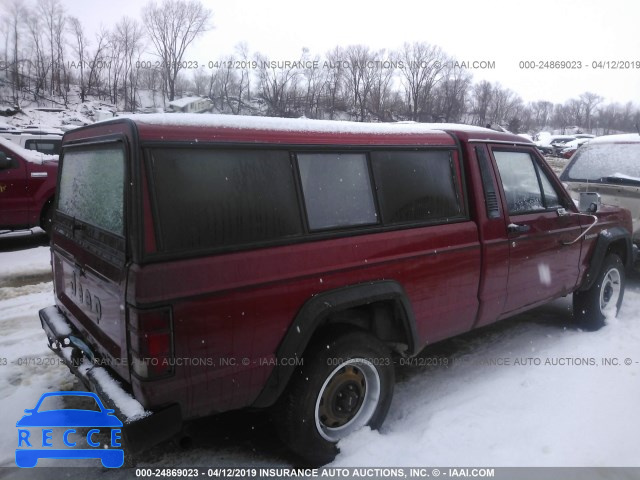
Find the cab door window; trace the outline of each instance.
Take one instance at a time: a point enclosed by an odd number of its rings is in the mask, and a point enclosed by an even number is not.
[[[532,156],[526,152],[502,151],[493,151],[501,178],[509,215],[514,215],[546,210],[560,207],[559,197],[547,176],[535,162]]]
[[[539,166],[536,163],[536,169],[541,183],[544,200],[546,208],[552,208],[556,209],[562,207],[559,197],[557,192],[551,183],[545,172],[541,170]]]

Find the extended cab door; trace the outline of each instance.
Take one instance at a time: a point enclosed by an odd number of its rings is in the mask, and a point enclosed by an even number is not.
[[[571,200],[559,184],[558,179],[531,147],[515,147],[505,148],[496,146],[491,149],[502,187],[502,199],[505,216],[505,225],[509,242],[509,268],[506,297],[503,315],[570,293],[574,289],[578,276],[581,241],[570,244],[581,234],[580,216],[574,213],[575,209],[571,204]]]
[[[28,213],[30,201],[28,191],[26,167],[24,161],[9,149],[0,144],[0,228],[20,228],[28,226]]]

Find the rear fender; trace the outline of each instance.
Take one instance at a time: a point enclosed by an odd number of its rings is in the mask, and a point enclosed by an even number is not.
[[[311,298],[301,308],[280,345],[276,354],[278,359],[301,358],[314,335],[326,325],[329,319],[337,313],[356,307],[364,306],[383,301],[392,301],[399,310],[401,325],[394,326],[401,329],[403,338],[408,347],[405,353],[410,355],[416,353],[417,345],[417,332],[413,312],[405,291],[396,281],[385,280],[355,285],[325,292]],[[279,362],[277,367],[272,372],[263,390],[254,403],[254,407],[266,407],[272,405],[283,391],[296,368],[295,362]]]

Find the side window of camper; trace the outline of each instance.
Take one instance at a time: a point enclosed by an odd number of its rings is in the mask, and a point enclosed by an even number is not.
[[[423,222],[444,222],[461,216],[463,212],[459,186],[451,151],[374,151],[371,155],[374,175],[377,188],[382,218],[384,224],[397,224]]]
[[[197,149],[163,148],[150,150],[150,170],[157,214],[156,227],[161,249],[170,252],[252,244],[301,234],[303,230],[296,192],[293,171],[288,151],[236,149]]]
[[[367,161],[366,153],[299,153],[297,156],[303,193],[309,226],[312,231],[342,227],[366,225],[374,224],[378,222]]]

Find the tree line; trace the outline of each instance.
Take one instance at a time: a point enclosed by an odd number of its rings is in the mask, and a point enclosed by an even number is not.
[[[374,50],[364,45],[337,46],[321,56],[303,48],[299,58],[288,61],[273,59],[260,52],[250,52],[247,44],[239,43],[234,52],[204,64],[188,60],[186,52],[194,40],[212,27],[213,14],[197,0],[173,0],[151,1],[142,8],[141,21],[125,16],[111,28],[89,35],[79,20],[66,11],[60,0],[47,0],[31,3],[20,0],[8,0],[1,15],[0,86],[0,102],[18,104],[25,101],[67,105],[75,87],[81,103],[90,98],[108,102],[125,111],[139,111],[142,107],[142,92],[150,93],[153,106],[165,108],[168,102],[186,95],[202,95],[210,98],[215,110],[222,113],[371,121],[461,122],[478,125],[498,124],[514,132],[535,132],[543,128],[566,129],[577,126],[586,131],[605,134],[617,131],[634,131],[640,120],[640,109],[632,103],[604,103],[603,97],[587,91],[563,103],[544,101],[526,102],[515,92],[497,82],[475,81],[471,72],[439,47],[425,42],[406,43],[394,50]]]

